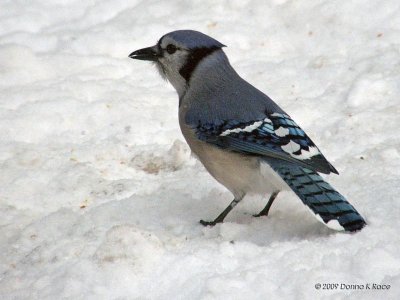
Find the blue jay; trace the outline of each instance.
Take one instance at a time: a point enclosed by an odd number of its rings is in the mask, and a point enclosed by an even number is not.
[[[200,220],[202,225],[214,225],[223,221],[230,211],[249,193],[271,194],[269,201],[256,217],[268,215],[269,209],[279,192],[290,188],[314,214],[322,222],[332,229],[350,231],[357,231],[367,225],[363,218],[348,201],[317,173],[338,173],[336,169],[330,164],[313,142],[288,114],[266,95],[240,77],[230,64],[226,55],[222,49],[225,45],[202,33],[191,30],[177,30],[162,36],[156,45],[132,52],[129,57],[133,59],[145,60],[154,62],[161,75],[173,85],[179,96],[179,121],[182,133],[195,156],[199,159],[210,174],[234,195],[234,199],[226,209],[211,222]]]

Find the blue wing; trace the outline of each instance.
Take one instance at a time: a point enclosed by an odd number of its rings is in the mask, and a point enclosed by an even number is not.
[[[326,159],[312,141],[298,125],[287,115],[283,113],[274,113],[270,114],[266,114],[265,118],[249,122],[239,122],[235,120],[226,120],[217,125],[213,124],[199,122],[194,128],[196,134],[199,139],[225,149],[250,155],[270,157],[276,158],[291,162],[318,172],[329,174],[331,172],[338,174],[336,170]]]

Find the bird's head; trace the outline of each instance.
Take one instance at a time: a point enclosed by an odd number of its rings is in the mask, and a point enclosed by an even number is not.
[[[212,53],[224,47],[220,42],[200,32],[191,30],[178,30],[166,34],[160,38],[157,44],[151,47],[145,48],[133,52],[128,56],[133,59],[146,60],[155,62],[160,74],[170,82],[178,92],[178,94],[182,94],[189,84],[191,77],[197,66],[203,59]]]

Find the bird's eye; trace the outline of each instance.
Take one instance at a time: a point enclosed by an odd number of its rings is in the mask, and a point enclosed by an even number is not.
[[[168,45],[167,45],[166,49],[169,54],[172,54],[176,52],[177,48],[175,45],[171,44],[170,44]]]

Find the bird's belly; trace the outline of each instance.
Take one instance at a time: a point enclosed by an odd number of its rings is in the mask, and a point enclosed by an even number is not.
[[[220,149],[203,141],[198,140],[191,131],[186,131],[182,130],[186,140],[195,156],[199,159],[210,174],[219,182],[232,192],[235,196],[240,197],[248,193],[271,193],[275,191],[279,191],[285,189],[286,185],[283,181],[269,166],[257,157],[253,156],[248,156]]]

